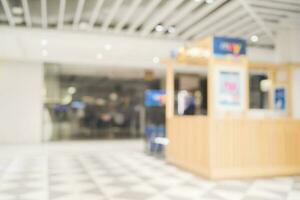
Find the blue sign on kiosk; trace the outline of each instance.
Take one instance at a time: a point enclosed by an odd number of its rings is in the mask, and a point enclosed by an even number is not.
[[[246,48],[247,44],[245,40],[236,38],[218,37],[214,37],[213,42],[213,51],[214,55],[218,56],[233,55],[235,56],[246,55]]]
[[[286,110],[286,92],[285,88],[281,87],[277,87],[279,88],[276,88],[274,93],[275,93],[274,97],[275,105],[275,109],[280,110]]]

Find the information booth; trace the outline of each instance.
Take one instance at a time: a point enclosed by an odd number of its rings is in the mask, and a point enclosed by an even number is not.
[[[292,66],[258,63],[249,63],[246,51],[246,41],[240,39],[221,37],[210,37],[172,52],[173,59],[165,61],[167,69],[166,82],[167,101],[166,106],[166,124],[169,143],[167,147],[166,158],[168,162],[179,167],[211,179],[232,178],[247,178],[280,175],[291,175],[300,173],[300,122],[291,117],[291,87],[290,77],[292,73]],[[174,70],[178,64],[184,64],[187,68],[189,64],[207,68],[208,90],[208,110],[207,115],[175,115],[175,81]],[[255,81],[259,79],[260,89],[268,93],[258,93],[252,85]],[[259,96],[265,96],[266,102],[256,101]]]

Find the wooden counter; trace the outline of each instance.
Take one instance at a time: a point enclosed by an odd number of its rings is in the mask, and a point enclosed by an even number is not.
[[[216,119],[199,116],[175,116],[167,120],[168,136],[170,143],[167,148],[167,159],[169,162],[203,176],[216,179],[223,178],[241,178],[278,175],[288,175],[300,173],[300,121],[291,119],[251,119],[247,118],[243,119]]]

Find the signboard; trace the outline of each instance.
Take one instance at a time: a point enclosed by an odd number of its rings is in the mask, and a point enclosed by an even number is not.
[[[144,102],[145,106],[150,107],[160,106],[164,106],[165,104],[165,98],[166,94],[165,91],[161,90],[146,90],[145,93],[145,100]]]
[[[218,37],[214,37],[213,42],[213,49],[214,55],[219,56],[231,55],[235,56],[246,55],[246,46],[247,44],[245,40],[240,39],[236,38]]]
[[[285,111],[287,106],[286,105],[286,89],[283,87],[276,87],[274,91],[274,102],[275,110],[278,110]]]
[[[221,68],[217,70],[216,79],[215,98],[216,96],[216,108],[220,110],[228,110],[241,111],[244,109],[245,87],[245,73],[243,73],[243,70],[238,67],[233,67],[235,68]]]

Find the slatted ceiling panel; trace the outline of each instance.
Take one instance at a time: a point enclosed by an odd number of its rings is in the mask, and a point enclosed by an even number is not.
[[[14,15],[13,10],[13,8],[20,8],[24,7],[23,4],[22,0],[16,0],[12,1],[9,1],[9,3],[11,10],[13,18],[14,18],[15,15],[16,17],[22,19],[17,23],[16,19],[15,22],[15,26],[22,26],[20,27],[27,26],[27,24],[30,28],[30,23],[31,23],[30,19],[28,19],[29,16],[28,15],[30,11],[29,11],[27,6],[27,9],[23,9],[23,13],[21,14]],[[27,2],[23,0],[25,3],[26,4]]]
[[[168,23],[171,16],[175,13],[181,12],[180,11],[182,7],[184,3],[185,5],[185,1],[181,0],[177,0],[176,3],[174,0],[173,5],[175,4],[177,5],[172,7],[172,5],[168,7],[164,13],[157,16],[159,20],[157,20],[155,21],[159,23],[154,23],[152,24],[150,33],[155,37],[160,37],[168,35],[175,33],[173,32],[169,32],[170,28],[171,28],[175,30],[175,25],[171,24],[173,23]],[[164,30],[160,32],[156,31],[155,29],[157,24],[160,24],[164,26]]]
[[[76,11],[78,0],[66,0],[65,10],[64,17],[64,27],[69,27],[73,24],[74,16]]]
[[[7,0],[1,0],[1,4],[2,3],[5,16],[6,19],[9,25],[10,26],[14,26],[15,24],[15,20],[13,19],[10,7],[10,2]]]
[[[121,6],[123,2],[123,0],[115,0],[111,6],[108,13],[103,22],[101,29],[102,31],[106,31],[111,27],[113,27],[113,24],[112,23]]]
[[[285,10],[293,12],[298,12],[300,9],[300,4],[292,4],[286,1],[284,2],[271,1],[265,0],[252,0],[250,1],[251,5],[253,5],[261,7],[271,8],[276,9]]]
[[[200,21],[202,20],[211,13],[213,12],[219,7],[227,1],[224,0],[219,0],[212,4],[201,3],[201,5],[190,14],[187,15],[181,22],[176,25],[176,30],[175,34],[171,35],[171,37],[176,38],[174,37],[179,37],[191,29],[193,29],[196,24]]]
[[[232,21],[232,23],[227,25],[228,26],[224,27],[220,30],[219,29],[217,33],[224,36],[226,35],[230,35],[236,30],[240,28],[246,24],[251,23],[252,19],[250,18],[246,15],[242,16],[244,17],[239,17],[241,18],[237,21]]]
[[[234,36],[238,37],[237,36],[241,37],[246,35],[250,32],[254,33],[257,29],[261,29],[254,20],[247,20],[247,23],[243,24],[241,24],[237,27],[239,28],[231,29],[229,34],[233,36]]]
[[[199,6],[203,3],[192,1],[183,1],[174,11],[173,13],[172,13],[163,20],[163,24],[168,25],[176,25],[182,18],[190,13],[191,13],[196,10],[197,7],[201,7]]]
[[[75,13],[73,19],[73,29],[77,29],[79,28],[79,24],[81,19],[81,17],[85,4],[86,1],[84,0],[78,0],[77,3]]]
[[[218,1],[212,5],[205,4],[204,1],[200,2],[198,7],[197,7],[189,13],[176,24],[176,33],[173,35],[172,36],[173,38],[180,35],[181,34],[185,31],[192,27],[195,24],[209,13],[211,12],[222,3],[223,0],[219,0],[221,1]]]
[[[159,10],[152,15],[149,19],[143,26],[143,29],[141,33],[143,36],[147,35],[155,30],[155,26],[158,24],[162,24],[162,21],[168,17],[171,13],[175,11],[178,6],[184,1],[182,0],[174,0],[172,1],[168,1],[162,6],[160,6]]]
[[[158,16],[161,12],[163,12],[164,8],[163,10],[164,6],[168,3],[166,2],[171,2],[168,0],[157,0],[158,3],[154,3],[154,4],[156,6],[152,7],[152,10],[147,16],[144,20],[142,24],[140,24],[140,25],[136,30],[137,32],[142,33],[143,29],[147,26],[147,24],[151,23],[151,19],[152,20]],[[160,23],[159,21],[155,26]],[[156,1],[154,0],[153,0],[153,2]],[[175,1],[177,0],[173,0]]]
[[[143,0],[133,0],[129,1],[129,0],[128,1],[126,4],[126,8],[123,8],[124,11],[123,14],[119,19],[114,30],[117,34],[118,33],[122,30],[126,29],[128,23],[136,12],[140,5],[142,1]]]
[[[262,13],[258,13],[258,14],[260,17],[262,19],[266,21],[277,21],[283,18],[286,18],[286,16],[274,15],[266,14]]]
[[[147,6],[148,6],[149,2],[148,0],[140,0],[142,1],[138,3],[138,7],[134,9],[133,13],[131,15],[128,19],[126,23],[125,23],[123,27],[123,31],[127,33],[130,32],[130,31],[137,21],[137,18],[142,15],[142,14]],[[132,0],[135,1],[139,1],[137,0]]]
[[[88,23],[91,17],[93,10],[96,6],[97,2],[97,0],[86,0],[81,14],[81,18],[79,23],[83,22]]]
[[[253,31],[253,29],[251,32],[245,33],[242,35],[240,35],[240,37],[246,40],[250,40],[251,36],[255,35],[260,36],[262,36],[268,38],[264,33],[264,31],[262,29],[258,28]]]
[[[157,9],[158,5],[161,5],[162,1],[163,0],[151,0],[153,1],[148,1],[147,5],[146,5],[142,8],[143,10],[136,18],[132,24],[130,26],[128,30],[129,35],[130,34],[134,34],[132,33],[137,32],[141,29],[142,26],[147,20],[153,13]]]
[[[254,12],[267,14],[274,15],[284,16],[286,17],[299,16],[299,13],[295,12],[292,12],[284,10],[268,8],[255,6],[256,5],[252,5],[253,9],[254,10],[256,11]]]
[[[28,5],[30,12],[30,14],[33,28],[34,27],[39,27],[40,29],[41,25],[41,1],[39,0],[28,0]]]
[[[55,28],[57,26],[59,13],[59,6],[60,0],[47,0],[47,12],[48,24],[49,28]],[[27,0],[29,1],[31,0]]]
[[[175,10],[160,23],[165,27],[165,31],[159,32],[154,31],[153,34],[156,37],[163,37],[161,36],[167,37],[171,37],[176,38],[176,34],[178,31],[181,23],[188,19],[187,15],[188,16],[189,16],[198,11],[204,4],[203,5],[204,0],[196,2],[197,1],[185,1],[176,8],[176,10]],[[172,28],[176,31],[170,33],[168,30],[170,28]]]
[[[204,30],[208,28],[218,22],[224,18],[225,18],[233,12],[240,8],[240,5],[233,1],[228,1],[225,3],[218,7],[222,9],[217,9],[214,11],[210,13],[203,18],[191,28],[184,32],[183,33],[181,36],[181,38],[186,39],[190,39],[197,35],[201,30]]]
[[[22,7],[23,7],[24,13],[24,20],[26,24],[27,27],[31,27],[32,26],[32,22],[30,10],[29,9],[28,0],[21,0],[22,4],[21,8]]]
[[[192,40],[194,40],[198,38],[203,38],[203,37],[218,33],[219,31],[224,29],[225,28],[229,26],[234,22],[239,21],[237,20],[244,16],[245,16],[245,12],[242,10],[240,9],[235,12],[234,12],[227,17],[222,20],[219,20],[212,25],[214,26],[210,26],[206,28],[204,29],[206,30],[201,31],[201,33],[193,37]]]
[[[166,27],[173,27],[175,28],[178,23],[187,15],[192,12],[198,7],[201,5],[200,2],[190,1],[183,1],[183,3],[177,7],[175,11],[173,12],[162,21],[161,24],[162,24]],[[165,31],[163,32],[154,32],[155,36],[160,36],[164,34],[169,34]]]
[[[300,27],[300,0],[215,0],[212,4],[208,4],[203,0],[93,0],[0,0],[0,24],[3,26],[20,26],[29,28],[34,27],[52,29],[66,29],[76,31],[83,31],[87,30],[129,35],[145,37],[157,37],[165,39],[175,39],[192,40],[199,39],[208,35],[218,35],[237,36],[248,38],[250,34],[256,34],[257,30],[263,31],[261,37],[267,36],[272,39],[272,33],[283,28]],[[23,19],[21,23],[11,23],[14,19],[15,15],[10,16],[4,8],[5,2],[8,2],[8,11],[11,12],[13,7],[22,7],[24,11]],[[158,32],[154,29],[159,23],[164,27],[164,31]],[[174,28],[175,32],[171,34],[167,31],[169,27]],[[42,6],[41,2],[45,2],[46,6]],[[82,4],[80,8],[80,1]]]
[[[62,29],[64,25],[65,19],[65,14],[66,4],[66,0],[60,0],[60,1],[58,5],[58,12],[57,23],[57,27],[58,29]]]
[[[299,0],[267,0],[270,2],[276,2],[283,3],[287,3],[295,5],[300,5],[300,4]]]
[[[118,10],[115,14],[112,20],[111,25],[111,29],[115,30],[119,24],[123,26],[125,26],[119,23],[122,21],[123,21],[126,23],[127,22],[122,19],[127,18],[128,11],[131,9],[132,3],[134,3],[137,5],[134,7],[138,7],[139,6],[139,2],[135,0],[123,0],[121,5],[120,6]],[[128,16],[128,17],[132,17],[130,16]],[[142,0],[138,0],[140,1]],[[138,3],[135,3],[136,2]]]
[[[261,29],[260,28],[254,21],[252,23],[246,26],[242,27],[231,34],[235,37],[242,37],[248,34],[249,32],[253,34],[250,35],[254,35],[254,34],[257,29]]]
[[[7,25],[8,25],[8,22],[5,14],[4,11],[2,3],[0,3],[0,24]]]

